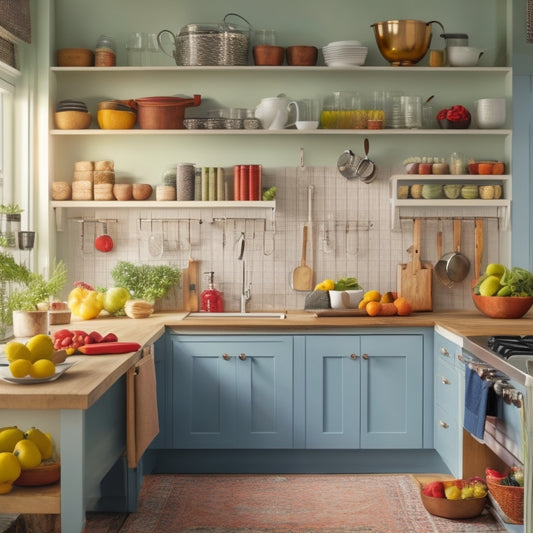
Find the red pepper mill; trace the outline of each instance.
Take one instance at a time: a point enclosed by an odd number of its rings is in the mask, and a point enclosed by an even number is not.
[[[204,274],[208,275],[208,289],[204,290],[201,294],[201,312],[224,312],[224,304],[221,292],[217,290],[214,286],[214,272],[205,272]]]

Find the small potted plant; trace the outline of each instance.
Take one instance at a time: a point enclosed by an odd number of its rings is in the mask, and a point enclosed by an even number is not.
[[[30,271],[26,266],[18,264],[10,254],[1,252],[0,257],[0,286],[4,296],[0,300],[0,317],[4,331],[7,325],[13,324],[13,334],[17,337],[27,337],[42,333],[48,333],[47,309],[40,309],[40,304],[46,303],[50,297],[58,294],[65,284],[67,279],[67,272],[65,264],[61,262],[53,265],[52,273],[47,280],[42,274]]]
[[[2,246],[13,248],[16,247],[16,236],[21,228],[21,214],[24,210],[17,204],[12,203],[8,204],[0,204],[0,214],[2,217],[2,235],[5,239],[5,243],[2,243]]]

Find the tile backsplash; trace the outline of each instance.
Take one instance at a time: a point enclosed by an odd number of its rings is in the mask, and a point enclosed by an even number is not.
[[[422,218],[421,260],[432,266],[437,260],[436,236],[438,231],[443,231],[443,253],[453,250],[452,214],[444,208],[403,209],[401,213],[391,213],[389,176],[396,170],[379,167],[376,179],[370,184],[343,178],[335,167],[287,167],[283,168],[263,168],[263,187],[277,186],[276,211],[268,209],[157,209],[143,208],[140,201],[138,209],[69,209],[64,231],[57,233],[58,258],[64,259],[69,266],[69,281],[82,280],[96,286],[113,287],[110,271],[118,260],[156,264],[169,263],[185,268],[190,257],[200,261],[201,283],[199,293],[207,286],[207,278],[202,272],[215,271],[215,286],[224,293],[226,310],[239,310],[244,265],[238,258],[237,242],[241,233],[245,233],[244,263],[247,282],[252,283],[247,310],[303,309],[306,293],[291,289],[292,271],[301,264],[303,227],[307,223],[309,231],[306,263],[313,268],[317,284],[323,279],[356,276],[364,290],[395,291],[398,264],[409,262],[414,215]],[[454,208],[453,215],[463,219],[461,250],[471,261],[471,269],[465,281],[448,288],[433,277],[433,306],[435,310],[474,308],[470,296],[470,287],[474,272],[474,218],[484,218],[484,239],[482,269],[489,262],[502,260],[506,253],[501,244],[501,223],[491,209]],[[95,250],[93,243],[95,235],[108,231],[115,241],[114,249],[107,254]],[[158,308],[172,310],[182,309],[181,289],[177,288],[158,304]],[[309,189],[313,197],[309,203]]]

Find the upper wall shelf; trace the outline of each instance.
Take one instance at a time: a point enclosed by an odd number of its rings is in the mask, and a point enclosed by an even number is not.
[[[455,129],[383,129],[379,130],[359,129],[332,129],[298,130],[294,129],[272,130],[259,129],[255,130],[241,129],[201,129],[193,130],[185,129],[159,130],[141,129],[137,128],[126,130],[104,130],[96,128],[79,130],[61,130],[55,129],[50,131],[51,135],[61,136],[84,135],[198,135],[304,135],[352,135],[357,134],[368,135],[451,135],[455,137],[459,135],[487,135],[508,136],[513,131],[509,129]]]
[[[51,67],[51,71],[60,73],[64,72],[87,73],[104,72],[108,73],[119,72],[159,72],[200,71],[243,72],[251,70],[255,73],[262,72],[322,72],[332,71],[337,72],[383,72],[388,74],[395,73],[430,73],[434,74],[445,73],[469,73],[473,74],[480,73],[496,73],[509,74],[513,71],[511,67],[431,67],[419,66],[407,67],[373,66],[334,67],[320,66],[303,67],[281,66],[258,66],[251,65],[247,66],[158,66],[144,67],[128,66],[106,67]]]

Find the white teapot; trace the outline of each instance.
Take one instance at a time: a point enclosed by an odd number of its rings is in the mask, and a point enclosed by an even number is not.
[[[281,94],[276,97],[263,98],[255,109],[255,115],[260,121],[263,129],[275,130],[284,128],[288,120],[288,104],[289,100],[285,95]]]

